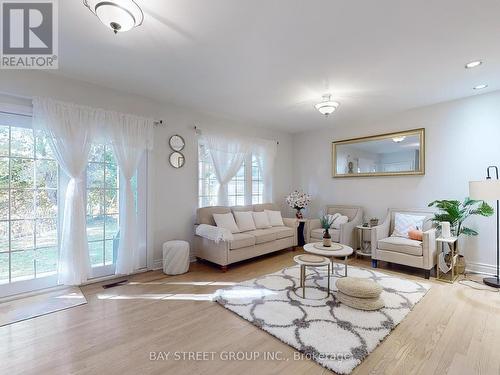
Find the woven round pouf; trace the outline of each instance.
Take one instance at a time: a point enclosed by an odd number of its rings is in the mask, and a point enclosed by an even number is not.
[[[379,309],[385,306],[383,300],[380,296],[383,289],[380,285],[373,281],[368,279],[351,277],[346,277],[337,280],[336,285],[338,290],[337,299],[342,303],[350,307],[357,309],[370,311]]]

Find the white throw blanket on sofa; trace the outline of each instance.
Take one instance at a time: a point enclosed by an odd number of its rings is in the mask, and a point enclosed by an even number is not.
[[[200,236],[214,241],[218,243],[221,241],[230,241],[234,239],[233,234],[227,229],[205,224],[199,224],[196,229],[196,234]]]

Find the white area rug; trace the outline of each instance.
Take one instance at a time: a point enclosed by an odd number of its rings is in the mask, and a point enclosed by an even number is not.
[[[300,269],[297,265],[278,272],[243,282],[227,289],[221,289],[216,292],[216,302],[303,353],[307,357],[340,374],[349,374],[405,317],[430,288],[427,284],[403,279],[367,269],[348,266],[348,276],[368,278],[380,284],[383,288],[382,297],[386,305],[382,310],[368,312],[354,309],[342,304],[333,296],[326,297],[326,268],[307,268],[306,299],[302,299],[302,291],[299,278]],[[344,265],[334,264],[334,274],[330,280],[331,290],[336,291],[335,282],[344,270]]]

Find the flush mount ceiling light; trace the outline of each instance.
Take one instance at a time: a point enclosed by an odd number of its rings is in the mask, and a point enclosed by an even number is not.
[[[140,7],[132,0],[109,0],[105,1],[101,0],[83,0],[84,5],[99,18],[101,22],[116,33],[127,31],[142,24],[144,17],[144,15]]]
[[[339,107],[340,103],[335,101],[331,101],[331,94],[326,94],[322,96],[323,100],[319,103],[315,105],[315,108],[322,114],[326,116],[330,115],[332,113]]]
[[[483,62],[479,60],[475,60],[477,61],[472,61],[466,64],[465,67],[467,69],[471,69],[479,66],[483,64]]]
[[[398,143],[399,143],[403,142],[406,138],[406,136],[398,136],[400,137],[396,137],[392,138],[393,142]]]
[[[472,88],[475,90],[481,90],[486,88],[489,86],[486,84],[482,84],[478,85]]]

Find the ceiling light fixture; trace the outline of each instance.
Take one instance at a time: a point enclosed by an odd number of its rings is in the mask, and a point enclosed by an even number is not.
[[[400,137],[396,137],[392,138],[393,142],[398,143],[399,143],[403,142],[406,138],[406,136],[398,136]]]
[[[482,84],[478,85],[472,88],[475,90],[481,90],[486,88],[489,86],[486,84]]]
[[[93,13],[99,18],[102,23],[111,29],[115,33],[127,31],[142,24],[144,17],[144,15],[140,7],[136,4],[134,0],[83,0],[83,4]]]
[[[331,94],[326,94],[322,96],[323,100],[319,103],[315,105],[315,108],[322,114],[326,116],[330,115],[332,113],[339,107],[340,103],[335,101],[331,101]]]
[[[467,69],[471,69],[479,66],[483,64],[483,62],[479,60],[475,60],[477,61],[472,61],[466,64],[465,67]]]

